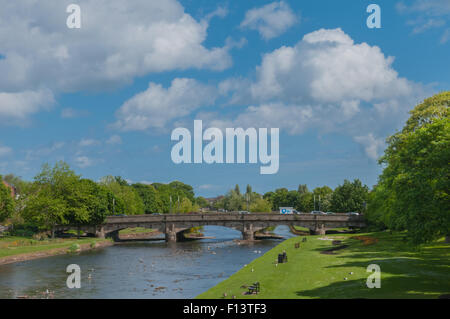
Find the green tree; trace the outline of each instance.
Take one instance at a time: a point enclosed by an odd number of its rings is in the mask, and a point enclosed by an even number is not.
[[[172,190],[174,195],[175,194],[181,197],[186,197],[192,202],[194,201],[194,197],[195,195],[193,189],[193,187],[187,184],[185,184],[179,181],[174,181],[170,183],[169,182],[169,186]]]
[[[100,184],[103,185],[112,192],[117,200],[117,202],[114,209],[116,214],[124,214],[131,215],[144,214],[144,204],[141,198],[138,193],[133,187],[125,185],[122,183],[117,181],[113,176],[107,176],[101,179]]]
[[[61,198],[55,197],[49,185],[41,185],[38,192],[31,195],[29,201],[24,209],[23,214],[25,220],[32,223],[37,226],[42,230],[51,230],[52,238],[54,237],[54,226],[61,224],[67,224],[68,220],[66,219],[67,213],[67,203]]]
[[[6,218],[10,217],[14,210],[14,201],[11,195],[11,189],[4,185],[2,181],[3,180],[1,174],[0,177],[0,222],[5,220]]]
[[[299,195],[299,199],[297,204],[295,207],[296,210],[302,212],[306,212],[304,213],[311,212],[313,209],[314,211],[314,206],[313,193],[312,193],[308,191],[300,194]]]
[[[196,198],[195,197],[195,202],[199,207],[204,208],[209,207],[210,205],[209,203],[204,197],[200,196]]]
[[[163,206],[163,201],[160,199],[159,194],[155,187],[151,185],[139,184],[140,183],[131,185],[137,192],[143,201],[145,214],[160,213],[164,211]]]
[[[241,194],[240,189],[238,183],[237,185],[236,183],[235,188],[234,190],[236,194],[240,196]]]
[[[253,212],[271,212],[272,210],[272,206],[270,202],[262,198],[258,198],[254,200],[250,206],[250,211]]]
[[[450,125],[449,120],[450,90],[429,98],[414,108],[402,131],[395,134],[387,139],[388,145],[384,155],[379,161],[385,167],[369,204],[369,215],[372,221],[385,223],[386,226],[392,229],[407,229],[410,240],[416,244],[432,241],[442,236],[450,236],[449,197],[448,193],[450,176],[449,166],[450,158]]]
[[[330,187],[326,186],[322,186],[324,187],[318,187],[313,190],[313,195],[314,197],[315,195],[316,203],[316,209],[320,210],[321,211],[330,211],[331,209],[331,199],[333,191]]]
[[[345,180],[343,184],[338,186],[334,191],[331,197],[331,207],[333,211],[340,212],[365,212],[365,209],[368,198],[368,188],[366,185],[362,185],[361,181],[358,179],[356,179],[352,182]]]
[[[300,184],[298,187],[298,193],[300,194],[309,193],[309,192],[308,188],[306,184]]]

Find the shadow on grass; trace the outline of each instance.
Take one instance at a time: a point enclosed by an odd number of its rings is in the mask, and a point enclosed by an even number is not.
[[[365,271],[368,265],[373,264],[379,265],[381,269],[381,288],[368,288],[366,282],[369,272],[365,278],[352,280],[351,279],[333,283],[327,286],[296,292],[299,297],[328,298],[437,298],[441,295],[450,294],[450,244],[438,243],[418,248],[404,243],[404,234],[377,234],[378,243],[370,245],[363,245],[360,241],[349,238],[344,241],[349,246],[338,253],[335,257],[345,262],[324,267],[330,269],[350,269],[359,268]],[[332,248],[331,241],[330,246],[314,249],[319,253]]]
[[[418,298],[423,299],[430,298],[435,299],[442,295],[449,294],[450,292],[449,286],[440,281],[431,280],[424,276],[408,275],[396,276],[384,278],[382,274],[380,288],[368,288],[366,284],[366,279],[358,279],[332,283],[330,285],[309,290],[297,291],[296,295],[300,297],[322,298],[329,299],[337,298],[342,299],[355,299],[359,298],[370,299],[387,299],[391,298],[400,299]]]

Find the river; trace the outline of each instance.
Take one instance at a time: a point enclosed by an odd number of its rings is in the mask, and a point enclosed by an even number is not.
[[[22,296],[34,298],[192,298],[214,286],[234,273],[253,260],[280,243],[280,240],[264,240],[250,244],[239,244],[234,240],[240,238],[241,233],[224,227],[208,226],[203,229],[206,237],[214,236],[214,239],[204,239],[197,241],[174,243],[167,243],[163,241],[132,242],[122,243],[106,248],[74,254],[57,256],[0,266],[0,298],[16,298]],[[70,264],[78,264],[81,269],[81,289],[69,289],[66,285],[67,276],[66,267]],[[274,233],[288,238],[293,236],[287,226],[278,226]]]

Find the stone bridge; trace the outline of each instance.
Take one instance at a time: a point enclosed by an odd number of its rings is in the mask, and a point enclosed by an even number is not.
[[[365,221],[363,216],[344,215],[345,214],[327,215],[299,214],[294,215],[267,213],[237,214],[239,213],[206,213],[204,214],[176,214],[154,215],[112,216],[106,218],[104,224],[97,226],[83,226],[79,227],[69,226],[57,226],[56,231],[65,231],[71,229],[79,229],[101,238],[107,237],[111,237],[115,240],[119,240],[119,231],[123,229],[130,228],[140,227],[158,230],[165,234],[166,241],[173,242],[177,240],[177,234],[193,227],[213,225],[227,227],[240,231],[244,240],[253,240],[255,232],[271,226],[285,225],[292,226],[301,226],[309,229],[315,234],[325,234],[327,229],[346,227],[355,228],[360,228],[365,226]]]

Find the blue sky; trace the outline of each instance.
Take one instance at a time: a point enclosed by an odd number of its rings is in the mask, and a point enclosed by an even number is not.
[[[97,180],[105,175],[119,175],[133,182],[167,182],[178,180],[193,185],[198,195],[213,196],[223,193],[236,184],[251,184],[256,192],[264,192],[281,187],[296,189],[299,184],[307,184],[311,188],[324,185],[335,187],[346,179],[358,178],[370,186],[375,185],[381,169],[376,160],[383,152],[385,138],[401,128],[411,108],[425,97],[450,88],[450,0],[378,1],[209,1],[205,0],[135,1],[130,5],[121,1],[0,1],[0,174],[13,173],[31,181],[43,163],[64,160],[85,177]],[[171,131],[178,126],[192,129],[193,119],[202,119],[205,127],[280,127],[280,166],[277,175],[260,175],[259,164],[174,164],[171,159]],[[80,29],[68,29],[66,7],[71,3],[80,4],[82,25]],[[366,8],[372,2],[381,7],[381,29],[368,29]]]

